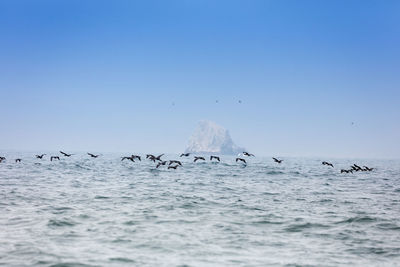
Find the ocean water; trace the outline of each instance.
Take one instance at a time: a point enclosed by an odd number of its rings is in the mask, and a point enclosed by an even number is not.
[[[0,164],[0,265],[7,266],[348,266],[400,266],[400,161],[328,159],[322,158],[285,158],[283,164],[276,164],[269,158],[250,158],[247,167],[235,163],[233,157],[222,157],[222,163],[193,163],[191,159],[183,159],[183,167],[176,170],[155,169],[155,164],[143,158],[141,162],[121,162],[119,154],[106,154],[96,159],[80,154],[51,163],[48,157],[40,161],[33,157],[34,153],[1,152],[9,160]],[[354,163],[375,167],[375,171],[350,174],[339,174],[340,168],[346,168]],[[335,163],[335,169],[321,165],[322,159]],[[166,155],[163,159],[179,159],[178,155]],[[16,157],[23,158],[21,163],[14,163]]]

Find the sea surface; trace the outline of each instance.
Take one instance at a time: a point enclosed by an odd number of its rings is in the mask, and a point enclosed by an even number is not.
[[[183,159],[183,166],[175,170],[163,167],[156,169],[154,163],[142,158],[141,162],[121,161],[121,154],[104,154],[95,160],[82,153],[50,163],[48,155],[42,160],[34,159],[34,153],[3,152],[0,156],[6,156],[8,161],[0,163],[0,265],[5,266],[350,266],[400,266],[400,161],[392,160],[331,159],[323,158],[285,158],[282,164],[274,163],[271,158],[247,158],[247,166],[235,162],[234,157],[222,156],[222,163],[199,162],[193,163],[192,157]],[[352,174],[340,174],[340,169],[348,167],[354,163],[376,168],[371,172],[359,172]],[[333,162],[334,168],[321,165],[322,160]],[[181,159],[176,155],[165,155],[162,159]],[[16,157],[23,158],[21,163],[13,162]]]

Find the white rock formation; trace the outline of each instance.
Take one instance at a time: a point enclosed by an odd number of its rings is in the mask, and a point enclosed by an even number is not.
[[[194,133],[189,140],[189,144],[185,151],[186,153],[207,154],[218,154],[233,155],[244,152],[244,148],[237,147],[233,142],[228,131],[222,127],[213,122],[204,120],[199,122],[198,126]]]

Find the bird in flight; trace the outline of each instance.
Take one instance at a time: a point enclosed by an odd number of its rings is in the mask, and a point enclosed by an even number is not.
[[[61,154],[67,157],[69,157],[73,155],[74,154],[69,154],[62,151],[59,151]]]
[[[100,155],[96,155],[91,153],[87,153],[90,157],[95,158],[96,158]]]
[[[211,160],[216,159],[219,163],[220,161],[220,157],[216,156],[210,156],[210,161],[213,161]]]
[[[169,162],[169,166],[170,165],[174,163],[178,165],[182,166],[182,163],[180,161],[176,160],[170,160]]]
[[[240,161],[244,163],[245,164],[247,164],[246,160],[241,158],[236,158],[235,162],[236,160],[236,162]]]
[[[204,157],[196,156],[195,157],[194,162],[199,161],[197,160],[201,160],[205,161],[205,158]]]
[[[40,155],[36,155],[37,160],[38,159],[42,159],[44,155],[45,156],[47,154],[42,154]]]
[[[272,157],[274,158],[272,158],[275,162],[280,164],[283,160],[277,160],[279,159]]]
[[[324,162],[323,160],[322,165],[331,166],[329,167],[334,167],[333,164],[325,161]]]
[[[51,156],[50,159],[51,161],[56,160],[60,160],[59,156]]]
[[[363,169],[359,166],[355,164],[354,163],[351,167],[351,169],[357,172],[358,171],[362,171]]]
[[[132,155],[130,156],[134,159],[139,159],[137,160],[141,161],[141,156],[136,155]]]
[[[244,152],[242,153],[246,156],[250,156],[248,157],[253,156],[254,158],[254,154],[248,153],[249,152]]]
[[[127,160],[126,159],[131,161],[134,162],[135,162],[134,158],[132,156],[126,157],[128,156],[125,156],[121,158],[121,161]]]
[[[157,157],[151,154],[147,154],[146,157],[147,158],[153,161],[154,163],[157,159],[157,161],[162,161],[161,158],[164,154],[158,155]]]
[[[366,166],[362,166],[365,168],[362,170],[367,171],[371,171],[375,168],[370,168]]]
[[[186,157],[190,156],[190,153],[183,153],[179,156],[182,157]]]
[[[15,162],[21,162],[21,160],[22,159],[19,158],[15,159]]]
[[[158,168],[163,165],[166,165],[167,161],[162,161],[158,163],[156,167],[157,168]]]
[[[168,169],[178,169],[176,168],[180,165],[177,165],[173,166],[168,166]]]

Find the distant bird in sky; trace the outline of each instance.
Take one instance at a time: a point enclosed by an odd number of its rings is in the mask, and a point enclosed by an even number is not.
[[[323,165],[334,167],[333,164],[325,161],[323,161],[322,164]]]
[[[275,162],[280,164],[283,160],[277,160],[279,159],[272,157],[274,158],[272,158]]]
[[[199,160],[204,160],[205,162],[205,158],[200,156],[195,156],[194,162],[198,161]]]
[[[242,102],[243,101],[239,100],[238,103],[241,104]]]
[[[73,155],[74,154],[69,154],[62,151],[59,151],[61,154],[67,157],[69,157]]]
[[[246,160],[241,158],[236,158],[235,162],[236,160],[236,162],[240,161],[246,164],[247,164]]]
[[[15,159],[15,162],[21,162],[21,160],[22,159],[19,158]]]
[[[182,157],[186,157],[190,156],[190,153],[183,153],[179,156]]]
[[[50,159],[51,161],[56,160],[60,160],[59,156],[51,156]]]
[[[90,157],[95,158],[96,158],[100,155],[96,155],[91,153],[87,153]]]
[[[1,156],[0,157],[0,163],[4,160],[6,160],[6,158]]]
[[[250,156],[248,157],[253,156],[254,158],[254,154],[248,153],[249,152],[244,152],[242,153],[246,156]]]
[[[213,161],[211,160],[216,159],[219,163],[220,161],[220,157],[216,156],[210,156],[210,161]]]
[[[45,156],[47,154],[42,154],[40,155],[36,155],[37,160],[38,159],[42,159],[44,155]]]

